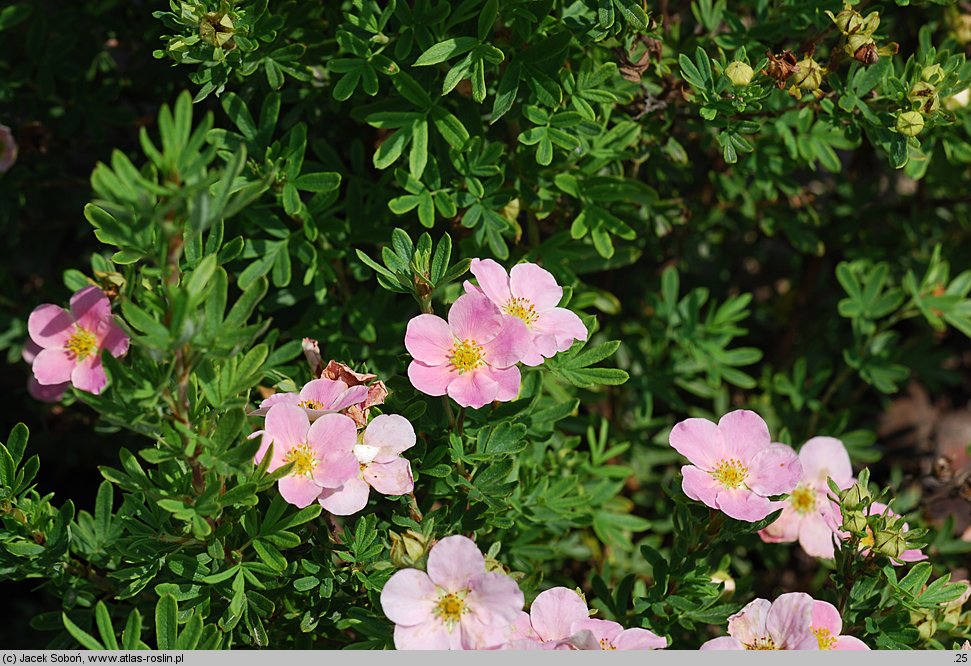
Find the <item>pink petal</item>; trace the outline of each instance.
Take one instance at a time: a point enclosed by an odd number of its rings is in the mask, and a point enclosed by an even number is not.
[[[99,354],[93,354],[76,364],[71,375],[71,382],[77,389],[99,395],[106,385],[107,379]]]
[[[766,617],[766,627],[775,644],[777,649],[806,649],[805,644],[811,639],[818,649],[818,642],[810,629],[814,600],[807,593],[784,593],[775,599]]]
[[[901,562],[905,562],[909,563],[921,561],[928,559],[928,556],[919,549],[904,550],[898,558]]]
[[[785,445],[779,444],[771,444],[755,454],[749,461],[749,473],[746,482],[750,489],[763,496],[777,495],[791,492],[799,482],[803,474],[803,470],[798,456],[793,449]]]
[[[58,384],[44,385],[41,384],[33,377],[28,378],[27,388],[29,395],[38,400],[45,402],[58,402],[66,391],[70,388],[71,384],[68,382]]]
[[[835,553],[834,538],[834,531],[821,514],[816,512],[808,515],[804,518],[800,529],[799,542],[804,551],[810,556],[833,560]],[[833,636],[838,634],[838,630],[833,632]]]
[[[723,489],[719,491],[716,500],[719,509],[732,518],[747,522],[758,522],[783,505],[779,502],[773,502],[744,488],[736,488],[732,489]]]
[[[521,384],[521,373],[517,366],[502,369],[492,368],[488,368],[488,374],[498,385],[498,391],[495,399],[504,402],[515,400],[518,396]]]
[[[871,650],[864,642],[857,638],[849,636],[838,636],[835,646],[832,648],[835,650]]]
[[[799,537],[800,530],[804,519],[797,511],[787,504],[779,518],[762,530],[759,531],[759,535],[764,542],[769,543],[788,543],[795,542]]]
[[[699,650],[743,650],[745,649],[739,641],[731,637],[720,637],[708,641],[700,646]]]
[[[36,356],[32,365],[33,375],[39,384],[44,385],[62,384],[70,381],[76,364],[74,359],[66,350],[55,348],[45,348]]]
[[[23,360],[28,364],[32,364],[35,357],[43,348],[29,337],[25,340],[21,355]]]
[[[310,381],[302,387],[299,393],[299,401],[305,402],[309,401],[313,401],[320,404],[324,410],[337,409],[334,405],[343,392],[347,390],[347,385],[342,381],[322,378]]]
[[[520,361],[524,365],[531,367],[542,365],[546,358],[552,357],[556,352],[556,346],[554,336],[537,334],[531,330],[532,337],[527,345]]]
[[[408,368],[408,377],[415,389],[431,396],[439,396],[446,395],[448,387],[459,375],[458,371],[448,364],[430,366],[418,361],[412,361]]]
[[[358,477],[353,477],[346,480],[342,486],[336,489],[328,488],[321,489],[317,498],[322,507],[334,515],[351,515],[360,511],[366,507],[370,491],[370,486]]]
[[[360,470],[360,466],[354,453],[354,446],[357,441],[357,427],[353,420],[343,414],[325,414],[314,422],[307,433],[307,443],[316,453],[320,462],[314,470],[314,480],[324,488],[338,488],[351,478],[357,478]]]
[[[587,605],[575,591],[564,587],[555,587],[540,593],[534,600],[531,606],[530,613],[532,627],[540,638],[547,641],[565,639],[573,633],[572,629],[573,623],[589,618]]]
[[[463,281],[463,286],[465,290],[465,293],[469,293],[479,295],[485,295],[485,293],[477,286],[468,280]]]
[[[264,428],[264,440],[274,444],[274,460],[270,465],[270,472],[283,465],[283,459],[291,448],[306,443],[310,422],[306,413],[300,408],[290,404],[283,403],[272,406],[267,413]]]
[[[473,294],[466,294],[459,297],[451,307],[448,314],[448,323],[453,335],[460,340],[475,340],[478,344],[482,345],[492,340],[499,332],[502,326],[502,315],[496,306],[486,297]]]
[[[101,348],[107,349],[115,359],[126,354],[129,349],[130,339],[128,335],[111,319],[104,323],[99,331],[100,338],[98,342]]]
[[[52,304],[43,304],[34,309],[28,318],[28,332],[31,339],[42,348],[59,348],[64,346],[73,334],[75,329],[73,317],[62,308]]]
[[[832,437],[813,437],[805,443],[799,452],[799,457],[802,464],[805,479],[822,489],[827,489],[827,478],[832,477],[839,487],[844,489],[852,485],[853,474],[850,460],[847,450],[841,441]]]
[[[376,462],[367,465],[363,473],[365,481],[376,490],[385,495],[395,496],[404,495],[414,490],[414,483],[410,463],[401,457],[389,462],[380,463]]]
[[[485,560],[475,543],[469,538],[459,535],[453,535],[442,539],[432,547],[428,557],[426,568],[431,581],[449,593],[455,593],[468,588],[473,578],[485,573]]]
[[[348,388],[336,398],[331,408],[339,411],[344,410],[353,405],[357,405],[363,403],[369,399],[370,395],[370,388],[364,385],[357,385]]]
[[[287,502],[299,508],[303,508],[309,505],[317,499],[321,491],[321,487],[312,480],[303,475],[290,474],[278,480],[278,488],[281,495]]]
[[[615,647],[619,650],[642,650],[663,649],[667,647],[667,640],[663,637],[658,636],[651,631],[641,628],[631,628],[623,631],[617,638],[612,641]]]
[[[73,317],[80,326],[90,331],[97,331],[103,322],[111,320],[111,307],[110,302],[102,290],[95,286],[88,286],[76,292],[70,299],[70,307]]]
[[[541,334],[552,335],[555,341],[556,351],[562,352],[568,350],[575,340],[587,340],[588,332],[579,316],[571,310],[557,307],[542,313],[534,323],[533,330]]]
[[[496,306],[501,307],[512,298],[509,285],[509,276],[504,268],[491,259],[473,259],[470,265],[470,271],[476,279],[481,290]]]
[[[300,401],[300,396],[296,393],[275,393],[261,401],[258,409],[253,411],[248,414],[250,416],[265,416],[274,405],[281,404],[288,404],[296,406]]]
[[[812,605],[811,624],[812,628],[817,630],[821,629],[825,629],[834,637],[839,635],[842,630],[842,621],[838,611],[832,604],[824,601],[814,600]]]
[[[363,435],[363,444],[380,449],[373,461],[377,463],[392,462],[404,451],[413,447],[416,442],[416,435],[412,424],[402,416],[394,414],[383,415],[375,417],[368,425]]]
[[[386,616],[394,623],[409,626],[419,624],[434,617],[433,611],[437,601],[436,589],[426,573],[410,568],[400,570],[389,578],[380,595],[381,606]]]
[[[735,614],[729,617],[728,624],[728,631],[731,636],[744,644],[751,645],[762,639],[768,637],[767,618],[772,605],[768,600],[759,598],[752,601]]]
[[[450,633],[444,623],[436,619],[432,619],[413,626],[396,625],[394,632],[394,641],[396,649],[401,650],[462,650],[461,633],[457,626]]]
[[[510,640],[527,640],[537,642],[542,640],[532,626],[530,614],[523,611],[521,611],[510,628]],[[535,609],[535,600],[533,606]]]
[[[689,418],[676,424],[669,435],[669,443],[676,451],[685,457],[694,465],[703,470],[708,471],[715,469],[720,461],[726,457],[726,453],[721,434],[716,424],[702,418]]]
[[[551,273],[533,263],[521,263],[513,267],[510,273],[509,286],[513,297],[524,298],[531,301],[537,311],[545,311],[557,306],[562,298],[563,291]]]
[[[712,508],[719,508],[716,500],[718,493],[724,488],[710,474],[692,465],[686,465],[681,468],[683,478],[682,489],[689,498],[702,502]]]
[[[480,408],[496,399],[499,389],[499,384],[491,376],[487,368],[481,367],[474,370],[457,375],[453,381],[448,385],[447,394],[460,405],[464,407]]]
[[[466,602],[473,617],[479,622],[486,626],[495,627],[507,627],[515,621],[524,604],[524,596],[517,583],[510,577],[500,573],[484,573],[471,578],[471,590],[466,598]]]
[[[407,350],[412,357],[428,365],[436,366],[447,363],[451,355],[451,351],[455,344],[455,338],[447,322],[441,318],[430,314],[422,314],[411,319],[408,323],[404,341]]]
[[[736,410],[723,416],[718,423],[718,428],[724,442],[728,457],[737,459],[747,466],[755,455],[760,451],[770,445],[771,441],[767,425],[759,415],[749,410]]]
[[[523,321],[515,317],[506,316],[502,318],[502,327],[496,336],[488,342],[483,344],[483,359],[491,366],[497,368],[504,368],[512,366],[519,362],[529,345],[530,339],[529,331]]]
[[[462,647],[466,650],[488,650],[499,649],[510,641],[513,625],[503,622],[497,625],[486,625],[477,620],[476,615],[468,615],[462,619],[460,626],[462,637]]]
[[[623,627],[618,623],[600,619],[589,618],[575,621],[572,626],[572,633],[576,633],[582,631],[590,631],[597,642],[604,640],[614,645],[614,640],[624,631]]]

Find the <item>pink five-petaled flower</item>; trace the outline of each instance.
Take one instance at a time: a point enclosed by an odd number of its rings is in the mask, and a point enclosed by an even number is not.
[[[927,559],[927,555],[923,553],[920,549],[909,549],[903,551],[896,557],[891,557],[891,563],[896,566],[906,563],[921,561]],[[866,512],[867,516],[876,515],[886,515],[891,518],[896,519],[901,516],[886,505],[879,502],[872,502]],[[860,545],[861,551],[868,552],[874,545],[874,536],[870,527],[866,527],[866,536],[861,540]],[[909,525],[903,522],[901,530],[905,534],[909,529]]]
[[[522,358],[524,365],[539,366],[544,360],[570,348],[575,340],[586,340],[589,333],[577,314],[565,308],[557,307],[562,298],[563,290],[549,272],[533,263],[516,264],[507,275],[504,268],[491,259],[473,259],[470,268],[478,283],[478,289],[467,281],[464,286],[468,293],[483,293],[505,314],[519,318],[525,323],[530,334],[530,343]]]
[[[508,649],[571,649],[594,650],[633,650],[664,649],[667,644],[666,639],[641,628],[626,629],[617,622],[590,618],[587,605],[578,593],[565,587],[556,587],[540,593],[532,603],[529,614],[522,612],[511,630],[511,640],[504,647]]]
[[[517,365],[529,344],[529,332],[522,320],[502,314],[487,297],[477,294],[465,294],[455,301],[448,312],[448,322],[432,314],[418,315],[408,323],[404,344],[414,359],[408,369],[409,378],[416,389],[432,396],[448,395],[463,407],[479,408],[495,400],[510,401],[518,395],[521,378]]]
[[[411,422],[399,415],[378,415],[370,422],[363,434],[361,443],[356,442],[358,437],[335,439],[334,445],[350,450],[358,463],[358,468],[352,476],[344,480],[343,485],[335,489],[325,488],[318,499],[323,508],[335,515],[351,515],[366,507],[371,487],[385,495],[401,495],[412,492],[414,485],[410,462],[399,455],[416,444],[416,436]]]
[[[827,602],[815,600],[813,606],[811,625],[811,630],[817,640],[819,650],[870,650],[868,646],[859,639],[851,636],[840,635],[842,628],[842,620],[836,608]]]
[[[486,573],[484,556],[472,540],[462,536],[456,535],[443,538],[429,552],[426,572],[411,568],[399,570],[389,579],[381,593],[381,602],[384,613],[395,624],[394,641],[397,649],[439,650],[444,649],[485,649],[498,646],[506,640],[509,626],[513,623],[523,607],[524,597],[515,581],[501,573]]]
[[[77,291],[70,299],[70,312],[52,304],[43,304],[34,309],[28,320],[28,330],[31,340],[40,348],[32,362],[33,375],[39,385],[48,386],[70,383],[80,390],[98,395],[106,385],[107,379],[101,360],[101,351],[106,348],[115,358],[124,355],[129,349],[129,338],[114,321],[109,300],[102,290],[92,285]]]
[[[818,641],[811,627],[814,600],[806,593],[787,593],[781,595],[773,602],[763,599],[755,599],[737,613],[729,617],[728,624],[729,636],[712,639],[701,646],[700,650],[818,650]]]
[[[783,505],[770,500],[769,496],[791,492],[803,474],[798,456],[787,446],[772,443],[767,426],[760,416],[749,410],[737,410],[724,415],[717,425],[703,418],[690,418],[675,425],[669,437],[670,445],[693,464],[682,467],[683,491],[688,496],[741,521],[758,522]]]
[[[803,470],[802,478],[787,500],[781,516],[774,522],[759,532],[762,540],[769,543],[798,541],[809,556],[834,559],[834,538],[842,521],[839,506],[828,497],[830,493],[826,478],[831,478],[842,490],[850,487],[854,482],[849,455],[841,441],[831,437],[813,437],[805,443],[798,454]]]
[[[253,416],[265,416],[271,407],[278,404],[292,404],[302,408],[307,412],[309,418],[313,420],[326,413],[340,412],[350,406],[364,401],[367,397],[367,386],[355,386],[349,387],[343,381],[323,378],[313,380],[304,385],[299,393],[276,393],[261,401],[259,408],[248,415]]]
[[[339,441],[356,438],[357,428],[350,418],[340,414],[325,414],[312,423],[305,410],[295,405],[280,404],[271,407],[267,414],[263,436],[266,445],[273,444],[273,450],[268,468],[271,472],[292,462],[290,473],[278,481],[279,492],[286,501],[300,508],[306,507],[316,500],[324,488],[337,488],[359,468],[352,450],[339,446]]]

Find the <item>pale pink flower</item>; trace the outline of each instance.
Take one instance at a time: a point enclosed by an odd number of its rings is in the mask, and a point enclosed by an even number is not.
[[[470,268],[478,283],[478,288],[466,280],[465,288],[468,293],[483,293],[505,314],[519,318],[526,324],[530,335],[530,343],[521,361],[526,365],[535,366],[542,364],[544,360],[570,348],[575,340],[586,340],[589,333],[577,314],[565,308],[557,307],[562,298],[563,291],[551,273],[533,263],[523,263],[515,265],[508,274],[504,268],[491,259],[473,259]]]
[[[830,477],[842,490],[850,487],[854,482],[849,455],[841,441],[831,437],[814,437],[807,441],[798,452],[803,471],[802,479],[787,499],[781,516],[774,522],[759,532],[762,540],[769,543],[798,541],[806,553],[811,556],[829,559],[834,557],[834,538],[842,521],[838,504],[829,498],[830,491],[827,482]]]
[[[817,640],[819,650],[870,650],[868,646],[859,639],[851,636],[840,635],[842,628],[842,620],[836,608],[827,602],[815,600],[813,606],[811,625],[811,630]]]
[[[457,299],[448,312],[448,322],[432,314],[418,315],[408,323],[404,344],[414,359],[408,369],[409,378],[416,389],[432,396],[448,395],[461,406],[479,408],[493,401],[511,401],[518,395],[521,377],[517,364],[529,345],[529,333],[524,323],[518,318],[503,315],[489,299],[480,294],[465,294]]]
[[[46,385],[39,384],[32,374],[28,379],[27,386],[28,393],[35,399],[46,402],[58,402],[71,385],[69,381],[58,384]],[[29,338],[25,342],[22,352],[22,357],[25,362],[32,365],[36,355],[43,349]]]
[[[4,173],[10,169],[16,161],[18,153],[18,147],[11,131],[7,126],[0,124],[0,174]]]
[[[328,379],[315,379],[304,385],[299,393],[276,393],[261,401],[258,409],[248,414],[252,416],[265,416],[272,407],[279,404],[289,404],[297,406],[305,410],[312,421],[327,413],[338,413],[347,408],[366,399],[367,395],[367,388],[363,386],[348,387],[343,381]]]
[[[102,290],[93,285],[77,291],[70,299],[70,312],[52,304],[39,305],[28,318],[28,330],[31,340],[40,348],[32,362],[33,376],[39,384],[45,386],[61,385],[69,382],[82,391],[99,394],[108,382],[101,360],[101,351],[106,348],[115,358],[124,355],[129,347],[129,338],[114,321],[109,300]]]
[[[271,443],[273,449],[268,468],[271,472],[288,464],[293,464],[289,473],[278,481],[279,492],[286,501],[300,508],[306,507],[316,500],[324,488],[339,488],[346,478],[354,474],[359,466],[352,449],[340,445],[348,439],[355,442],[357,434],[356,426],[350,418],[340,414],[324,414],[311,424],[307,411],[293,404],[280,404],[272,407],[267,413],[263,437],[268,447]]]
[[[383,404],[388,395],[388,391],[384,383],[379,380],[375,381],[377,376],[371,373],[358,373],[345,364],[336,361],[330,360],[320,372],[320,377],[344,381],[349,387],[366,386],[367,390],[365,399],[348,407],[344,412],[349,416],[361,427],[365,427],[369,421],[370,408]]]
[[[895,565],[920,561],[927,559],[927,555],[923,553],[920,549],[911,549],[903,551],[898,557],[891,557],[891,563]],[[886,515],[892,518],[899,518],[900,516],[886,505],[879,502],[873,502],[865,512],[867,516],[876,515]],[[874,545],[874,536],[871,529],[867,526],[866,534],[860,542],[861,550],[867,553]],[[903,523],[902,528],[902,532],[906,533],[909,529],[908,523]]]
[[[358,437],[335,439],[334,446],[350,450],[359,465],[352,475],[345,479],[339,488],[325,488],[318,499],[323,508],[335,515],[351,515],[366,507],[371,488],[385,495],[402,495],[412,492],[414,485],[410,462],[401,457],[400,453],[416,445],[416,435],[410,421],[399,415],[378,415],[370,422],[363,434],[361,443],[356,442]]]
[[[540,593],[532,603],[529,614],[521,613],[511,630],[510,642],[505,645],[505,649],[570,649],[593,650],[632,650],[663,649],[668,644],[666,640],[645,629],[639,628],[626,629],[617,622],[590,618],[586,603],[578,593],[565,587],[556,587]]]
[[[443,538],[431,548],[427,561],[427,573],[413,568],[399,570],[389,579],[381,593],[381,602],[384,613],[395,625],[394,640],[397,650],[439,650],[486,649],[496,647],[506,639],[509,626],[515,621],[523,606],[524,597],[515,581],[502,573],[486,573],[484,557],[472,540],[462,536],[456,535]]]
[[[763,598],[754,600],[737,613],[729,617],[728,624],[729,636],[712,639],[701,645],[700,650],[819,650],[819,643],[811,628],[814,600],[806,593],[788,593],[780,595],[773,603]]]
[[[675,425],[669,437],[670,445],[693,464],[682,466],[683,488],[686,495],[739,520],[756,523],[783,506],[783,502],[771,501],[767,497],[792,492],[802,475],[802,466],[796,453],[787,446],[772,443],[767,426],[757,413],[746,410],[737,410],[724,415],[717,425],[703,418],[690,418]]]

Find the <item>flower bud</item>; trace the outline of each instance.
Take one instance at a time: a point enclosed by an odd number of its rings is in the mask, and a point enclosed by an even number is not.
[[[898,558],[906,549],[906,541],[899,530],[884,529],[886,530],[877,530],[874,535],[874,549],[878,552],[893,558]]]
[[[870,499],[870,493],[866,486],[858,482],[855,483],[842,494],[841,501],[842,506],[848,509],[857,509]]]
[[[898,114],[895,126],[896,131],[904,136],[913,137],[917,136],[924,129],[924,118],[918,111],[906,111]]]
[[[867,526],[867,520],[862,511],[856,510],[853,510],[844,512],[842,523],[844,529],[854,533],[859,533],[864,531]]]
[[[200,24],[200,38],[206,43],[219,48],[224,48],[228,50],[234,48],[235,44],[231,41],[235,31],[232,19],[229,15],[218,12],[210,12],[205,14]]]
[[[754,75],[754,71],[752,67],[745,63],[740,61],[733,61],[726,67],[725,72],[726,76],[730,79],[735,86],[744,87],[749,85]]]
[[[911,623],[918,631],[922,640],[931,640],[937,631],[938,625],[932,613],[927,611],[911,611],[910,616]]]
[[[923,81],[925,81],[934,86],[940,85],[946,79],[946,74],[943,68],[938,63],[933,65],[924,67],[922,70],[921,77]]]
[[[835,15],[830,10],[825,13],[833,20],[840,32],[846,35],[851,35],[859,32],[864,23],[864,19],[860,13],[854,10],[847,4],[842,11]]]
[[[389,535],[391,541],[390,558],[392,563],[399,568],[416,567],[426,555],[429,549],[428,539],[423,535],[412,530],[407,530],[402,536],[390,530]]]
[[[928,114],[936,112],[940,106],[940,101],[934,86],[925,81],[918,81],[911,89],[908,95],[909,100],[919,104],[919,111],[923,114]]]
[[[808,56],[798,63],[794,76],[795,83],[800,88],[805,90],[814,91],[819,89],[823,79],[824,71],[821,65],[811,57]]]

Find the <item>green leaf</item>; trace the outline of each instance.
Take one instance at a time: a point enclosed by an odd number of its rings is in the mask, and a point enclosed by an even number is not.
[[[426,66],[440,63],[458,55],[468,52],[478,44],[478,40],[471,37],[459,37],[440,42],[434,45],[423,52],[412,66]]]
[[[63,624],[68,633],[81,645],[85,648],[91,650],[104,650],[105,648],[99,641],[72,622],[65,613],[61,614]]]
[[[155,616],[156,638],[158,649],[163,650],[174,650],[178,648],[178,602],[172,594],[166,594],[161,596],[156,606]]]
[[[296,179],[293,184],[299,190],[314,192],[327,192],[339,189],[341,181],[341,175],[334,172],[316,172],[312,173],[303,174]]]

